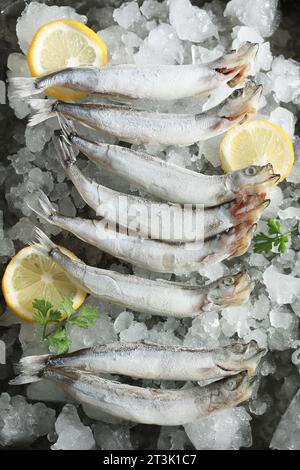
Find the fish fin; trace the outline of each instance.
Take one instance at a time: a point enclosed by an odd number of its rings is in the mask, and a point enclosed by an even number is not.
[[[54,144],[59,160],[64,169],[67,170],[72,164],[76,163],[76,159],[74,151],[71,145],[66,140],[65,136],[61,134],[59,137],[55,136],[52,140]]]
[[[73,122],[70,120],[59,114],[58,118],[61,129],[61,135],[69,145],[72,143],[72,136],[77,135],[77,132]]]
[[[46,354],[48,355],[30,356],[22,358],[16,368],[19,375],[13,379],[8,383],[11,385],[20,385],[40,381],[42,378],[44,370],[46,366],[46,363],[50,355]]]
[[[37,88],[37,79],[33,77],[11,77],[8,81],[14,88],[15,89],[13,93],[12,98],[17,98],[21,99],[30,96],[38,94],[42,92],[42,90]]]
[[[30,101],[29,99],[29,104],[32,109],[32,110],[36,111],[36,114],[32,115],[29,120],[28,125],[30,127],[34,126],[56,115],[56,112],[54,108],[57,102],[56,100],[48,99],[31,99]]]
[[[42,254],[46,256],[50,254],[52,250],[54,250],[58,248],[58,246],[50,240],[50,239],[42,230],[37,227],[35,227],[35,240],[29,243],[29,245],[33,247],[37,252]]]
[[[56,209],[44,192],[40,189],[37,193],[38,197],[35,202],[30,204],[28,203],[28,207],[38,215],[50,223],[53,223],[53,216],[57,213]]]

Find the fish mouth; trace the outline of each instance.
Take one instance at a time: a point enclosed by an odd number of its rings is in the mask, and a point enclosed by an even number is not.
[[[256,231],[257,224],[255,223],[249,226],[249,222],[244,222],[234,227],[231,231],[233,238],[230,244],[232,249],[229,249],[229,255],[228,259],[231,259],[235,257],[242,256],[248,249],[250,245],[252,239]]]
[[[263,90],[263,86],[259,84],[259,85],[250,80],[246,84],[244,89],[240,91],[240,96],[235,96],[239,94],[239,90],[235,90],[229,98],[227,110],[225,105],[224,109],[224,113],[221,117],[230,121],[233,122],[243,123],[250,116],[256,114],[259,101]]]
[[[258,52],[259,45],[255,43],[245,42],[235,51],[229,53],[215,63],[215,70],[225,76],[232,75],[228,82],[227,82],[229,86],[233,88],[243,83],[250,72],[253,64]]]
[[[237,220],[241,223],[243,222],[247,222],[252,225],[258,221],[263,211],[268,207],[270,203],[270,199],[265,199],[265,193],[261,193],[256,195],[246,195],[239,200],[234,203],[230,211],[233,218]]]

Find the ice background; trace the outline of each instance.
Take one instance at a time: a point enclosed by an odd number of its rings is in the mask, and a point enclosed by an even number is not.
[[[28,6],[22,1],[6,1],[1,9],[0,46],[1,67],[0,96],[0,261],[2,273],[9,258],[31,239],[34,225],[39,224],[46,233],[73,251],[89,264],[153,278],[163,277],[122,263],[81,242],[70,234],[39,221],[26,206],[36,189],[42,189],[64,214],[92,216],[92,211],[86,207],[71,183],[66,180],[50,140],[57,123],[54,119],[34,128],[25,128],[29,109],[27,103],[11,98],[13,90],[10,86],[6,89],[6,70],[8,76],[29,76],[25,54],[36,28],[56,18],[72,18],[89,24],[107,43],[110,63],[150,63],[179,64],[193,61],[210,62],[246,40],[260,43],[258,59],[252,74],[265,86],[258,116],[276,122],[289,133],[295,146],[295,165],[287,180],[273,190],[271,203],[259,225],[259,231],[266,228],[266,218],[279,216],[284,227],[289,228],[300,221],[300,139],[297,135],[300,98],[300,48],[299,25],[296,20],[297,1],[282,1],[283,16],[276,0],[214,0],[210,2],[182,0],[157,1],[153,0],[123,2],[119,0],[87,1],[58,0],[50,7],[42,2],[27,2]],[[93,345],[98,342],[150,340],[166,344],[207,347],[227,344],[230,338],[254,339],[269,351],[261,364],[259,390],[245,406],[229,409],[184,427],[160,427],[126,423],[72,402],[57,386],[45,381],[22,387],[8,386],[8,380],[14,375],[13,364],[23,355],[46,353],[47,346],[38,341],[41,336],[40,327],[21,322],[0,303],[0,447],[68,449],[224,449],[255,448],[300,449],[300,346],[299,327],[300,305],[300,239],[294,235],[288,250],[284,255],[269,252],[266,256],[249,251],[242,258],[212,266],[190,279],[172,276],[172,280],[203,283],[227,273],[232,265],[247,270],[256,282],[256,287],[248,304],[201,316],[193,320],[164,319],[138,314],[89,298],[88,303],[97,307],[102,316],[96,325],[87,330],[71,329],[72,350]],[[172,162],[201,172],[220,173],[218,151],[220,138],[186,148],[155,146],[137,146]],[[81,157],[78,161],[83,172],[110,187],[136,194],[137,190],[125,181],[108,173]],[[159,387],[177,387],[175,383],[139,381],[139,385]],[[186,100],[184,108],[201,109],[203,102]],[[164,109],[182,110],[183,103],[163,104]]]

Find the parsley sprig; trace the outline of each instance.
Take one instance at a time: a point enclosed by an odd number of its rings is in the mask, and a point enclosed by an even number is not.
[[[64,298],[60,306],[60,310],[54,309],[52,304],[48,301],[44,299],[35,299],[32,304],[36,311],[33,315],[33,319],[40,324],[43,325],[42,340],[47,340],[51,349],[59,354],[66,353],[69,349],[71,343],[71,339],[66,327],[70,325],[85,329],[91,325],[95,324],[99,317],[97,309],[88,307],[87,305],[83,305],[79,311],[75,311],[71,298]]]
[[[286,249],[286,244],[288,243],[290,234],[298,230],[297,226],[288,231],[284,232],[282,230],[280,222],[271,218],[269,218],[267,222],[268,229],[268,233],[266,234],[262,232],[258,233],[254,238],[254,253],[264,253],[268,252],[272,250],[273,246],[278,248],[278,253],[285,253]]]

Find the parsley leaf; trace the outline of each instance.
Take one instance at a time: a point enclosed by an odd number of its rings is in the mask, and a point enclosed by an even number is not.
[[[278,248],[278,253],[285,253],[286,249],[286,245],[289,240],[289,235],[297,230],[297,226],[290,230],[286,232],[282,232],[280,221],[269,218],[267,222],[268,229],[268,233],[266,234],[262,232],[258,233],[254,238],[254,253],[264,253],[268,252],[272,250],[273,246]]]
[[[64,298],[60,306],[61,310],[53,309],[53,305],[48,301],[44,299],[35,299],[32,304],[33,308],[37,311],[32,314],[34,320],[43,326],[42,339],[48,341],[50,348],[60,354],[67,352],[71,343],[71,339],[66,329],[66,325],[71,325],[85,329],[91,325],[95,324],[99,316],[97,309],[88,307],[87,305],[83,305],[78,312],[74,309],[72,301],[70,298]],[[58,323],[54,328],[50,329],[48,325]]]
[[[91,308],[86,305],[83,305],[79,312],[70,316],[68,322],[69,324],[77,326],[84,329],[88,328],[89,325],[95,324],[99,316],[98,312],[96,308]]]

